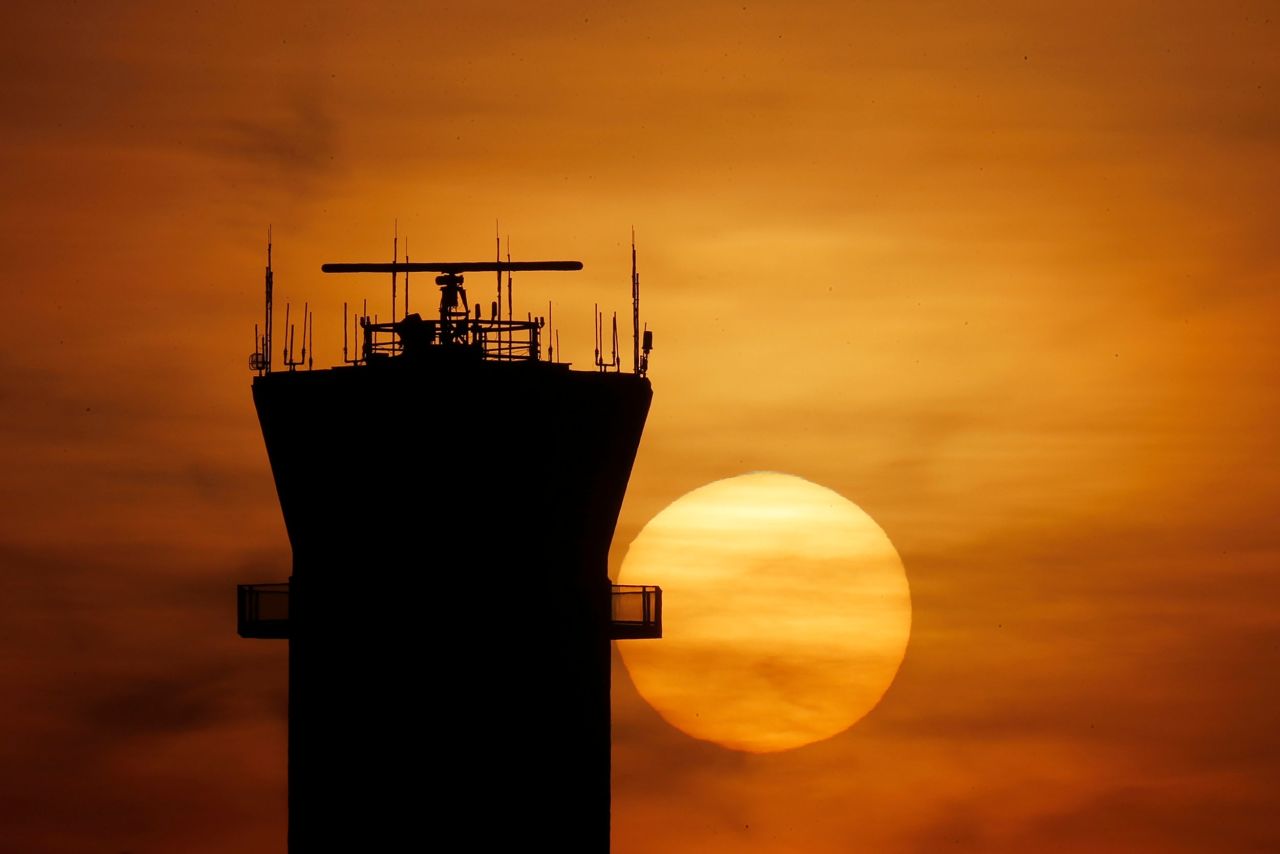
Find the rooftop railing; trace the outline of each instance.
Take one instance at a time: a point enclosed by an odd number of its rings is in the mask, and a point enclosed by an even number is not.
[[[463,347],[477,351],[488,361],[537,361],[540,357],[540,335],[542,323],[538,318],[525,321],[488,319],[468,316],[464,311],[441,318],[424,319],[414,315],[392,323],[364,323],[363,359],[401,355],[436,347]]]

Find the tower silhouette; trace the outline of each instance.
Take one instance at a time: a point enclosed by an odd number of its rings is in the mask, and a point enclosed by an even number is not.
[[[559,851],[608,851],[610,827],[610,640],[661,637],[661,590],[611,585],[607,572],[608,551],[653,394],[645,372],[651,337],[629,374],[596,354],[597,369],[581,371],[543,357],[544,320],[503,318],[497,303],[486,321],[467,307],[463,275],[483,271],[511,274],[520,270],[580,269],[578,262],[507,262],[325,265],[326,272],[392,273],[434,272],[441,299],[437,318],[408,314],[384,323],[359,319],[360,354],[330,369],[298,370],[308,359],[293,360],[293,334],[286,324],[285,371],[272,371],[270,333],[272,271],[267,250],[267,327],[249,364],[256,372],[252,392],[294,557],[288,583],[239,586],[239,633],[246,638],[287,638],[289,646],[289,851],[385,851],[440,847],[453,850],[514,851],[537,845]],[[639,300],[633,250],[633,297]]]

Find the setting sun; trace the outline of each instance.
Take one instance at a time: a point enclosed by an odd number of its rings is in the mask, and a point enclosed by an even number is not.
[[[710,483],[679,498],[650,521],[631,545],[621,571],[622,584],[642,578],[665,588],[665,628],[662,643],[621,643],[622,656],[639,691],[670,723],[693,736],[746,752],[788,750],[835,735],[863,717],[880,701],[903,659],[910,630],[910,597],[903,565],[885,533],[865,512],[833,491],[787,474],[760,472]]]

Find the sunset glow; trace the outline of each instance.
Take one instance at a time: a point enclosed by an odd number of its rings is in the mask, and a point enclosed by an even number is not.
[[[640,531],[682,496],[747,471],[786,471],[854,500],[887,532],[910,575],[911,644],[884,699],[848,730],[825,710],[800,749],[754,753],[723,746],[644,698],[681,673],[733,674],[696,649],[652,676],[633,665],[666,654],[723,603],[669,580],[669,638],[615,644],[612,689],[613,854],[847,854],[851,852],[1223,852],[1280,850],[1280,464],[1280,16],[1274,2],[757,3],[166,3],[8,3],[0,77],[0,335],[0,850],[54,854],[106,851],[283,854],[286,829],[286,649],[235,637],[234,584],[287,578],[291,553],[251,397],[247,360],[262,313],[266,228],[273,226],[277,342],[287,304],[313,311],[316,367],[341,362],[344,302],[389,315],[389,281],[321,275],[324,261],[390,261],[393,228],[414,259],[493,259],[495,223],[515,258],[581,259],[582,272],[515,277],[516,314],[553,312],[564,355],[580,370],[593,363],[593,306],[615,312],[630,357],[630,233],[635,226],[654,398],[608,559],[613,577],[648,547]],[[393,470],[407,456],[507,453],[468,444],[468,388],[447,387],[431,403],[457,430],[457,446],[322,448],[315,470]],[[725,630],[765,675],[786,649],[762,619],[775,602],[748,599]],[[396,566],[354,566],[353,605],[400,593]],[[547,498],[513,453],[512,482],[494,487],[516,507]],[[526,565],[464,567],[531,598]],[[772,582],[734,592],[768,591],[812,649],[793,594]],[[843,654],[823,677],[788,682],[788,694],[851,679]],[[428,277],[414,277],[414,311],[439,299]],[[503,713],[551,700],[513,690]],[[501,525],[496,503],[453,508]],[[770,738],[771,723],[753,721],[736,738]],[[805,596],[840,590],[824,569]],[[493,285],[472,277],[473,298],[487,308]],[[634,578],[664,584],[665,558]],[[416,531],[351,531],[417,541]],[[502,627],[517,645],[533,624]],[[727,572],[724,560],[683,571]],[[500,660],[483,679],[510,679]]]

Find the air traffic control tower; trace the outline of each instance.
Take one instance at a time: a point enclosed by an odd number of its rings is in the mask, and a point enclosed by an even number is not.
[[[597,320],[596,366],[575,371],[542,344],[553,340],[544,318],[511,319],[511,272],[581,269],[579,262],[328,264],[325,273],[386,273],[404,284],[404,311],[383,322],[363,314],[355,323],[356,346],[341,366],[312,370],[306,352],[294,359],[295,329],[285,320],[284,369],[271,370],[272,276],[269,245],[266,273],[266,325],[256,338],[252,392],[294,557],[288,582],[238,587],[238,626],[242,637],[284,639],[289,643],[289,852],[430,850],[606,852],[610,843],[610,641],[661,637],[661,590],[612,585],[606,571],[609,547],[653,394],[646,374],[651,337],[638,329],[638,282],[633,261],[633,319],[637,325],[631,372],[621,372],[614,318],[612,360],[605,360],[603,317]],[[427,319],[408,311],[408,274],[435,273],[440,309]],[[498,291],[486,317],[467,303],[464,274],[496,273]],[[308,350],[311,318],[303,312],[302,350]]]

